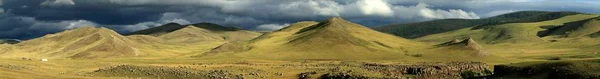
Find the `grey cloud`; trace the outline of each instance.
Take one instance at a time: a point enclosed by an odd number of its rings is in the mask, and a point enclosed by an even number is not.
[[[260,31],[270,31],[277,30],[288,26],[291,24],[262,24],[264,25],[260,25],[253,29],[253,30]]]
[[[39,5],[46,6],[56,7],[63,6],[70,6],[75,5],[75,4],[73,0],[47,0],[43,2]]]
[[[38,37],[49,33],[53,33],[68,29],[70,29],[78,27],[78,25],[89,25],[91,22],[83,20],[79,20],[59,21],[42,21],[38,20],[33,17],[19,16],[14,16],[9,13],[5,13],[7,14],[0,15],[0,37],[9,38],[23,39],[27,39],[35,37]]]

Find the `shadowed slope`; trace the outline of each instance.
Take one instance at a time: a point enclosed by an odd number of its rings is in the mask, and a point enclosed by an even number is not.
[[[494,75],[488,78],[500,79],[504,78],[509,79],[596,79],[600,78],[600,64],[600,60],[594,59],[596,60],[582,60],[560,61],[547,61],[539,62],[541,61],[531,62],[527,62],[511,64],[495,65],[494,68]]]
[[[383,58],[387,57],[374,57],[376,56],[395,55],[407,51],[407,49],[425,46],[420,43],[400,38],[387,34],[378,32],[357,24],[346,21],[338,17],[334,17],[319,23],[311,22],[301,22],[293,24],[286,28],[266,34],[252,41],[250,53],[246,54],[257,56],[279,55],[275,58],[296,59],[354,59]],[[268,56],[273,57],[275,56]]]
[[[562,25],[566,23],[579,21],[597,17],[598,15],[577,14],[579,15],[573,15],[567,16],[557,19],[546,21],[539,22],[523,23],[512,23],[497,25],[492,26],[481,29],[466,28],[458,30],[437,34],[435,34],[419,38],[417,40],[433,42],[438,42],[450,40],[455,39],[471,37],[475,40],[487,44],[510,43],[517,44],[524,44],[537,43],[546,42],[550,39],[544,39],[538,36],[538,32],[543,31],[542,27],[547,26],[558,26]]]
[[[160,26],[152,28],[142,30],[133,32],[126,35],[135,35],[137,34],[144,35],[159,36],[170,32],[175,31],[179,29],[184,28],[185,26],[175,23],[170,23]]]
[[[152,28],[142,30],[134,32],[127,34],[128,35],[134,35],[139,34],[144,35],[159,36],[184,28],[188,26],[193,26],[204,29],[212,31],[239,31],[240,29],[232,27],[226,27],[211,23],[202,23],[186,25],[182,25],[175,23],[169,23],[164,25]]]
[[[13,39],[0,39],[0,44],[6,44],[4,43],[9,44],[16,44],[20,42],[21,42],[21,40]]]
[[[522,11],[518,12],[510,13],[488,18],[478,19],[448,19],[436,20],[421,22],[410,23],[394,24],[386,25],[378,27],[374,27],[375,30],[387,33],[406,38],[416,38],[425,36],[433,34],[441,33],[470,27],[481,28],[502,24],[513,23],[539,22],[544,21],[556,19],[566,16],[578,14],[582,14],[575,12],[556,12],[534,11]]]
[[[538,32],[538,36],[543,37],[548,36],[567,37],[571,37],[590,36],[594,36],[594,33],[596,33],[600,32],[600,17],[595,17],[597,18],[592,18],[584,20],[573,22],[566,23],[562,25],[558,26],[547,26],[548,29],[547,30]]]
[[[250,40],[254,38],[259,36],[261,33],[250,31],[240,29],[232,27],[226,27],[211,23],[202,23],[186,25],[181,25],[174,23],[171,23],[148,29],[137,31],[131,33],[127,35],[149,35],[158,37],[162,38],[166,38],[167,41],[174,42],[185,42],[183,43],[198,42],[211,40],[215,40],[216,37],[220,40],[235,41],[241,41]],[[174,37],[176,38],[171,38]]]
[[[133,41],[129,40],[128,38],[124,37],[109,29],[105,28],[84,27],[76,29],[64,31],[56,34],[52,34],[44,36],[40,38],[25,41],[16,45],[24,52],[20,53],[13,53],[10,55],[14,55],[28,57],[38,57],[61,58],[65,57],[72,58],[107,58],[112,57],[133,56],[137,56],[139,52],[138,52],[134,45],[138,45]]]

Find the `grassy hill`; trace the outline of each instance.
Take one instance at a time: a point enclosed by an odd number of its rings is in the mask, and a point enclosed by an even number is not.
[[[411,38],[409,39],[421,37],[433,34],[441,33],[455,30],[472,27],[481,28],[495,25],[511,23],[516,23],[537,22],[551,20],[560,18],[566,16],[578,14],[582,14],[575,12],[556,12],[534,11],[519,11],[521,12],[516,12],[497,16],[488,18],[478,19],[448,19],[436,20],[421,22],[409,23],[397,24],[393,24],[376,27],[372,28],[381,32],[387,33],[406,38]]]
[[[195,38],[203,35],[194,35],[202,32],[196,27],[191,27],[182,29],[175,32],[166,34],[165,36],[177,36],[181,35],[183,37],[164,37],[164,38],[145,35],[137,35],[123,36],[107,28],[82,27],[54,34],[50,34],[42,37],[26,41],[13,45],[1,45],[0,48],[1,53],[0,57],[5,58],[42,58],[61,59],[65,58],[72,59],[100,59],[123,58],[167,58],[181,56],[200,54],[225,42],[223,41],[194,41],[197,40],[206,38]],[[179,41],[177,40],[189,41],[191,40],[195,42],[178,43],[174,43],[171,41]],[[213,38],[223,39],[217,35]],[[194,38],[192,39],[184,39],[186,38]],[[192,33],[187,33],[191,31]],[[169,38],[171,39],[164,39]]]
[[[588,14],[578,14],[576,15],[571,15],[552,20],[537,22],[516,23],[512,23],[493,25],[484,28],[474,29],[476,27],[471,27],[442,33],[434,34],[418,38],[414,40],[436,44],[440,44],[448,41],[448,40],[472,38],[473,40],[477,42],[493,55],[497,56],[501,58],[516,59],[515,61],[545,61],[554,58],[572,59],[585,58],[598,58],[590,55],[593,55],[599,50],[593,47],[600,45],[600,39],[592,36],[599,31],[595,28],[600,27],[594,24],[598,20],[591,20],[598,17],[600,15]],[[546,35],[538,35],[541,33],[550,33]],[[436,51],[440,53],[445,51]]]
[[[156,27],[138,31],[127,34],[125,35],[148,35],[166,39],[167,41],[170,40],[177,42],[182,42],[187,40],[188,38],[187,43],[196,41],[195,42],[204,40],[208,40],[210,39],[199,39],[202,38],[211,38],[210,40],[216,40],[239,41],[250,40],[252,39],[259,36],[261,33],[256,32],[252,31],[244,30],[238,28],[221,26],[216,24],[210,23],[201,23],[186,25],[182,25],[174,23],[171,23]]]
[[[597,18],[591,18],[583,20],[572,22],[565,23],[562,25],[554,26],[550,26],[542,27],[546,29],[547,30],[540,32],[538,32],[538,36],[543,37],[550,36],[567,38],[570,37],[592,36],[594,36],[594,33],[596,33],[600,32],[600,17],[595,17]]]
[[[476,27],[465,28],[457,30],[436,34],[418,38],[416,40],[426,41],[433,42],[442,42],[448,40],[457,39],[461,39],[471,37],[478,41],[482,42],[485,44],[508,43],[518,44],[546,42],[551,41],[551,39],[543,39],[542,37],[538,36],[538,32],[542,32],[546,30],[544,27],[551,26],[561,26],[564,24],[574,22],[587,20],[598,16],[599,15],[579,14],[577,15],[572,15],[552,20],[545,21],[539,22],[517,23],[509,23],[505,24],[493,25],[483,28],[479,29],[475,29]]]
[[[203,29],[193,26],[188,26],[175,31],[174,31],[164,34],[158,37],[171,42],[186,43],[193,43],[203,41],[224,41],[225,39],[218,34],[210,32],[209,30]]]
[[[290,26],[280,30],[265,34],[253,40],[246,44],[249,49],[248,52],[236,54],[239,56],[273,59],[324,59],[326,60],[331,59],[335,60],[340,59],[396,59],[400,56],[404,56],[403,53],[418,48],[429,46],[419,42],[412,41],[387,34],[378,32],[357,24],[346,21],[343,18],[335,17],[318,23],[314,22],[300,22],[290,25]]]
[[[5,56],[15,56],[32,57],[39,58],[37,57],[52,58],[105,58],[110,57],[133,56],[137,56],[140,52],[132,45],[138,45],[133,41],[128,39],[109,29],[105,28],[83,27],[77,29],[69,30],[62,32],[54,34],[47,35],[42,37],[30,40],[25,41],[21,43],[14,45],[20,48],[20,52],[10,53],[5,54]]]

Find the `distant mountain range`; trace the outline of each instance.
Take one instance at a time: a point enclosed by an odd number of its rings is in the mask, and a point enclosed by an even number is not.
[[[4,43],[9,44],[15,44],[21,42],[21,40],[15,39],[0,39],[0,44],[6,44]]]

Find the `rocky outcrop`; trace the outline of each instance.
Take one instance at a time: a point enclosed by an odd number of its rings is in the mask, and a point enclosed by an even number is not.
[[[415,75],[415,78],[426,79],[437,79],[460,78],[472,78],[472,77],[489,75],[492,73],[491,72],[488,67],[485,63],[477,62],[453,62],[443,63],[437,62],[439,63],[424,63],[412,65],[394,65],[372,64],[366,64],[362,67],[368,70],[379,72],[387,76],[398,77],[406,77],[406,75]]]
[[[373,79],[371,78],[366,76],[360,75],[351,74],[345,73],[328,73],[323,75],[318,79]]]
[[[488,56],[490,55],[488,51],[486,51],[483,47],[474,40],[472,38],[468,38],[466,39],[461,41],[457,39],[447,42],[440,44],[436,45],[439,47],[455,47],[457,50],[464,49],[473,51],[473,56]]]
[[[534,78],[555,79],[600,79],[600,74],[594,74],[595,71],[600,69],[600,68],[597,68],[598,64],[593,63],[579,62],[555,62],[551,63],[544,63],[529,65],[495,65],[494,68],[494,75],[489,78]]]
[[[237,75],[232,75],[229,71],[219,70],[198,70],[186,68],[160,67],[162,66],[143,66],[123,65],[119,65],[121,66],[116,66],[105,69],[100,69],[90,73],[91,74],[100,76],[104,76],[131,77],[148,77],[162,79],[235,79]]]

